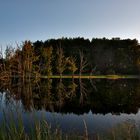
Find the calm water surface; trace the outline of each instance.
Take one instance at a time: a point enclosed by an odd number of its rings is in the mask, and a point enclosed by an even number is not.
[[[22,115],[26,129],[33,123],[35,118],[37,118],[40,120],[45,118],[50,125],[54,129],[59,127],[64,133],[78,133],[82,134],[85,130],[84,122],[85,120],[89,134],[103,133],[120,123],[132,121],[138,125],[140,124],[140,81],[137,79],[133,79],[129,80],[125,79],[121,80],[113,80],[101,79],[83,80],[61,79],[63,80],[55,79],[51,80],[43,80],[38,83],[30,83],[22,84],[16,81],[9,85],[0,84],[0,120],[2,123],[3,113],[3,109],[8,114],[11,109],[14,113],[15,119],[17,115],[17,110],[23,113]]]

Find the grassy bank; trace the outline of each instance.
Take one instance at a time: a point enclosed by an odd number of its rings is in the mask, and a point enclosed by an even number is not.
[[[5,77],[7,76],[0,76],[0,81],[3,81],[8,83],[10,80],[11,79],[19,78],[23,80],[24,81],[34,79],[32,80],[38,81],[40,79],[49,79],[47,78],[52,79],[115,79],[113,80],[118,79],[140,79],[140,76],[138,75],[90,75],[84,74],[86,75],[60,75],[62,76],[58,75],[54,75],[46,76],[48,75],[31,76],[30,78],[28,77],[23,77],[25,78],[16,75],[12,76],[8,77],[10,76]]]
[[[43,79],[47,78],[45,79],[50,78],[59,78],[57,79],[61,78],[65,78],[63,79],[67,78],[70,79],[68,78],[72,79],[71,78],[77,79],[81,78],[82,79],[131,79],[140,78],[140,76],[136,75],[61,75],[63,76],[57,75],[53,75],[49,76],[40,76],[40,78],[45,78]]]

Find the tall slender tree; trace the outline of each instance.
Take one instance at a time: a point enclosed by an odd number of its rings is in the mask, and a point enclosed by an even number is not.
[[[84,51],[79,51],[80,61],[79,75],[81,76],[82,72],[89,64],[89,63],[83,52]]]
[[[42,56],[43,54],[44,62],[44,68],[43,69],[45,70],[43,70],[45,74],[47,74],[48,77],[52,75],[52,63],[51,65],[53,58],[52,54],[53,50],[52,46],[49,47],[45,48],[43,48]]]
[[[39,56],[35,56],[34,50],[31,42],[29,41],[25,41],[23,44],[22,52],[22,56],[23,62],[22,61],[23,67],[23,77],[25,77],[30,80],[32,75],[35,71],[33,70],[35,70],[34,66],[35,68],[34,62],[36,62],[39,58]]]
[[[65,57],[63,49],[60,47],[58,48],[56,54],[57,52],[56,66],[57,71],[60,75],[61,78],[63,72],[65,71],[68,58]]]
[[[68,69],[72,72],[72,76],[74,76],[74,74],[77,70],[78,69],[76,65],[76,59],[74,57],[70,56],[68,60]]]

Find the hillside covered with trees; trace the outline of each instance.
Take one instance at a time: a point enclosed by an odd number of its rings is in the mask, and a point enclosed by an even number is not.
[[[1,51],[0,60],[0,75],[1,79],[7,79],[11,77],[22,77],[23,80],[27,78],[36,77],[36,78],[44,75],[48,76],[55,75],[75,75],[73,74],[81,75],[85,74],[89,75],[110,74],[119,74],[138,75],[140,71],[140,45],[136,39],[130,40],[132,39],[125,39],[123,40],[119,38],[114,38],[110,39],[102,38],[103,39],[94,38],[91,40],[82,38],[70,38],[52,39],[44,41],[38,41],[34,42],[28,41],[23,42],[19,47],[18,45],[14,47],[8,46],[5,51],[5,56],[4,58]]]

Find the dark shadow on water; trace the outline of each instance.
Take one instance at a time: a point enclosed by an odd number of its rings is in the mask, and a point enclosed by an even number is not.
[[[5,86],[1,86],[1,97],[5,92],[5,96],[1,102],[6,105],[10,104],[10,105],[14,104],[19,101],[20,101],[25,111],[32,111],[32,109],[39,110],[45,109],[46,111],[55,112],[66,113],[83,114],[92,111],[92,113],[99,113],[103,114],[110,113],[114,114],[127,113],[137,113],[140,106],[140,97],[139,90],[140,81],[136,79],[127,80],[125,79],[121,80],[93,79],[79,79],[75,80],[69,79],[65,79],[61,80],[57,79],[52,80],[51,78],[47,80],[43,80],[39,83],[29,83],[25,84],[17,83]]]

